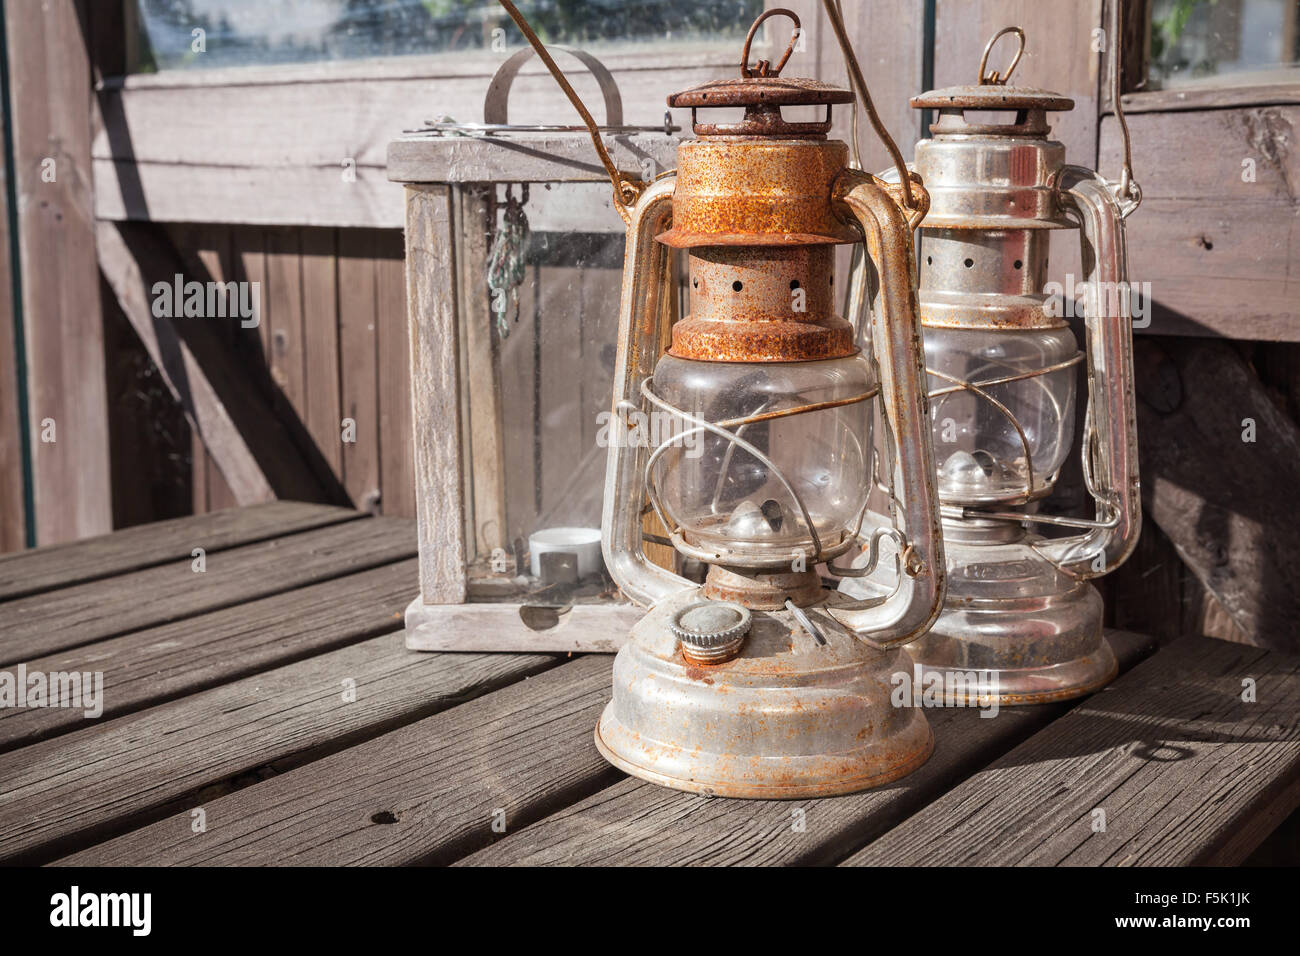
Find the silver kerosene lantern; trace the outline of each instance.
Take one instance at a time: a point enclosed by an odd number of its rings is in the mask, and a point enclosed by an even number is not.
[[[732,797],[809,797],[856,791],[895,779],[923,764],[934,744],[922,711],[891,706],[891,675],[912,668],[901,646],[925,631],[941,606],[944,563],[926,415],[925,380],[915,302],[911,223],[924,212],[925,192],[915,182],[893,187],[848,166],[848,145],[827,138],[832,104],[850,102],[854,94],[810,80],[781,78],[781,63],[749,68],[747,39],[742,77],[710,83],[669,97],[669,106],[692,109],[697,139],[678,146],[678,169],[645,189],[632,208],[626,255],[613,409],[627,427],[626,439],[611,443],[603,514],[604,560],[623,592],[649,610],[614,661],[613,697],[596,727],[596,745],[607,759],[632,775],[678,789]],[[880,277],[869,355],[856,346],[851,324],[834,312],[834,247],[863,240]],[[857,602],[823,585],[815,566],[887,538],[899,543],[903,573],[889,595]],[[872,471],[872,419],[879,398],[900,505],[897,516],[864,524]],[[643,517],[653,510],[667,528],[676,551],[708,568],[701,585],[648,562],[643,554]],[[665,262],[676,248],[688,252],[689,316],[674,324],[666,356]],[[698,112],[715,107],[745,110],[739,122],[701,122]],[[781,114],[789,106],[824,107],[822,119],[795,123]],[[650,443],[641,428],[657,416],[670,424]]]
[[[1066,164],[1064,145],[1049,139],[1047,112],[1072,109],[1072,99],[1042,90],[1007,86],[1006,78],[984,72],[989,51],[1000,36],[1024,32],[1010,27],[991,39],[980,65],[980,85],[927,92],[910,100],[912,107],[938,111],[930,138],[917,143],[914,164],[931,195],[931,208],[920,230],[919,295],[930,389],[932,435],[948,565],[946,607],[932,630],[908,648],[930,686],[939,686],[950,703],[1026,704],[1081,696],[1106,684],[1116,674],[1116,660],[1102,635],[1102,599],[1089,580],[1115,569],[1132,552],[1141,524],[1124,220],[1141,197],[1127,170],[1117,185],[1091,170]],[[1062,301],[1045,294],[1050,234],[1078,227],[1085,275],[1085,351],[1081,352],[1063,316]],[[1082,451],[1085,483],[1096,504],[1095,519],[1036,515],[1074,444],[1077,365],[1086,364],[1088,388]],[[887,561],[870,578],[845,581],[841,589],[862,598],[893,587]],[[1042,537],[1027,530],[1036,523],[1076,529],[1067,537]],[[1006,121],[970,120],[966,111],[1002,113]]]

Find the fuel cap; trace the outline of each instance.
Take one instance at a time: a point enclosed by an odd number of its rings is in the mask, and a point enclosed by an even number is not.
[[[670,629],[681,643],[684,656],[697,663],[714,664],[731,659],[738,653],[751,626],[752,616],[748,609],[737,603],[705,600],[691,604],[677,612],[670,621]]]

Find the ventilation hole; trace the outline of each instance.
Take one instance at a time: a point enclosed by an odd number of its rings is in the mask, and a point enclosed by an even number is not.
[[[932,257],[927,255],[926,260],[927,265],[932,265]]]
[[[373,814],[370,819],[373,824],[394,824],[399,821],[395,814],[390,811],[380,811]]]
[[[699,282],[698,277],[694,278],[692,283],[693,287],[694,288],[698,288]]]
[[[743,283],[739,280],[733,281],[732,287],[734,291],[739,292],[743,290]]]
[[[1022,269],[1023,264],[1021,260],[1018,259],[1013,262],[1014,269],[1018,270]]]
[[[972,268],[974,263],[973,259],[969,258],[964,259],[964,264],[966,268]]]
[[[829,278],[829,284],[833,285],[834,279],[834,275],[832,274]]]
[[[790,281],[789,288],[792,290],[796,290],[800,288],[800,283],[798,279],[794,279]]]

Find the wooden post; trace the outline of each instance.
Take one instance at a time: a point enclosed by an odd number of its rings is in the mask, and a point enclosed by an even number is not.
[[[451,187],[411,185],[406,187],[406,259],[411,370],[411,385],[415,454],[421,597],[425,604],[463,604],[467,596],[466,564],[469,544],[465,532],[461,442],[459,350]],[[443,427],[425,427],[437,420]]]
[[[22,313],[26,343],[30,430],[32,439],[36,541],[43,545],[112,530],[104,346],[91,188],[91,65],[75,0],[51,0],[38,4],[8,1],[4,3],[9,67],[15,190],[19,206],[18,229]]]

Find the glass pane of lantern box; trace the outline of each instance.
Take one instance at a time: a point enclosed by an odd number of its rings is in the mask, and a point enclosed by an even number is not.
[[[626,226],[613,206],[610,184],[585,131],[495,124],[432,123],[389,144],[389,179],[407,184],[406,250],[408,311],[412,340],[412,389],[420,558],[420,592],[407,610],[407,646],[424,650],[613,650],[639,615],[605,576],[600,553],[600,526]],[[677,130],[623,126],[616,91],[605,73],[606,115],[615,119],[605,139],[618,166],[648,179],[673,166]],[[518,70],[519,60],[512,56],[502,71]],[[510,73],[496,91],[508,90]]]
[[[567,575],[563,562],[554,568],[530,546],[530,537],[538,533],[559,545],[582,538],[561,529],[586,529],[597,552],[607,452],[624,249],[624,224],[611,206],[608,182],[531,186],[523,209],[531,227],[522,257],[521,284],[511,292],[492,291],[486,275],[480,293],[493,311],[493,341],[498,352],[503,484],[500,515],[490,507],[473,517],[477,550],[471,579],[500,578],[500,554],[493,570],[492,552],[503,548],[512,571],[539,576],[547,581]],[[498,230],[507,214],[506,193],[519,200],[518,187],[498,187]],[[482,479],[471,462],[471,482]]]

